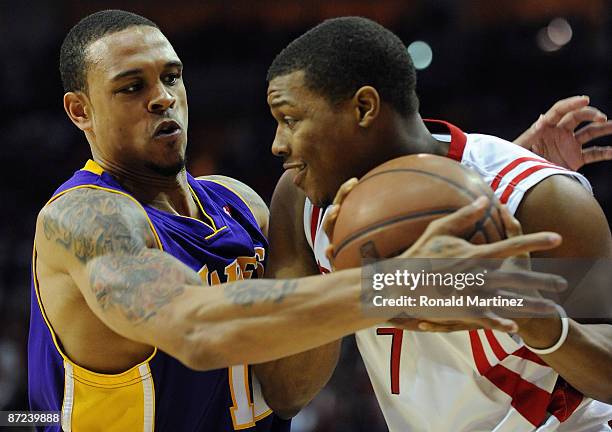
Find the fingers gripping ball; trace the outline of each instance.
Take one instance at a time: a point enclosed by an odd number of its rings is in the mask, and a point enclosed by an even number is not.
[[[388,258],[401,253],[412,245],[424,231],[431,221],[449,214],[470,203],[480,196],[488,196],[490,201],[489,207],[482,219],[461,236],[475,244],[491,243],[506,238],[500,211],[500,203],[494,196],[491,189],[475,172],[448,158],[426,154],[421,154],[397,158],[380,165],[365,175],[347,196],[341,206],[333,233],[334,254],[333,259],[335,268],[342,269],[360,266],[363,258]]]

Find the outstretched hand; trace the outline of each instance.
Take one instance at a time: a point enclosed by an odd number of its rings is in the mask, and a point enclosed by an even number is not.
[[[561,237],[554,233],[546,232],[523,235],[518,221],[503,207],[501,212],[507,238],[491,244],[474,245],[461,238],[462,234],[482,218],[488,206],[488,199],[482,197],[473,203],[449,215],[432,222],[414,245],[400,256],[404,258],[465,258],[469,259],[490,258],[528,257],[529,252],[554,248],[561,242]],[[516,322],[498,315],[495,311],[489,311],[485,316],[460,319],[437,319],[400,317],[390,320],[393,325],[406,330],[436,332],[448,332],[481,328],[489,328],[503,331],[516,332],[517,328]],[[328,210],[324,222],[324,229],[331,241],[325,253],[333,267],[333,231],[340,209],[345,198],[359,182],[354,177],[343,184],[337,194],[332,205]],[[548,285],[556,279],[548,275],[527,274],[518,272],[502,272],[496,285],[513,287],[522,290],[528,290]],[[546,301],[539,299],[525,298],[527,302],[531,302],[533,307],[541,309]]]
[[[480,294],[484,296],[494,296],[503,292],[505,296],[523,300],[526,309],[536,316],[550,314],[554,309],[553,303],[537,296],[537,290],[557,292],[565,289],[565,281],[554,275],[525,271],[526,258],[532,252],[554,248],[561,243],[561,238],[557,233],[545,232],[523,234],[519,223],[505,207],[501,207],[501,214],[507,237],[506,239],[487,244],[475,245],[460,237],[483,217],[488,205],[488,199],[482,197],[471,204],[432,222],[418,240],[399,257],[404,258],[425,258],[436,259],[463,258],[462,262],[455,262],[455,266],[468,265],[476,259],[505,258],[519,261],[518,265],[505,266],[506,261],[498,271],[489,271],[487,278],[487,285]],[[465,308],[465,316],[459,319],[444,319],[428,317],[416,323],[417,317],[408,319],[402,318],[390,321],[398,327],[411,330],[417,329],[423,331],[445,332],[486,328],[515,333],[518,329],[517,322],[504,317],[504,307],[490,309],[479,315],[470,313],[469,308]],[[515,292],[511,294],[506,289],[510,289]]]
[[[513,142],[556,164],[573,170],[577,170],[586,164],[607,160],[612,160],[612,146],[594,146],[583,149],[583,146],[598,137],[612,135],[612,121],[608,121],[606,115],[594,107],[589,106],[589,96],[575,96],[558,101],[529,128]],[[589,122],[585,127],[575,130],[582,122]]]

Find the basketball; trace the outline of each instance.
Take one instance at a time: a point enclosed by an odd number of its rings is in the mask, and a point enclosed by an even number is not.
[[[464,238],[475,244],[489,243],[506,238],[499,208],[500,204],[489,186],[474,172],[449,158],[427,154],[419,154],[396,158],[381,165],[368,172],[350,192],[342,203],[333,234],[333,243],[335,247],[333,262],[335,269],[343,269],[361,266],[364,258],[388,258],[398,255],[411,246],[424,231],[431,221],[449,214],[470,203],[480,196],[485,195],[490,199],[489,207],[483,217]]]

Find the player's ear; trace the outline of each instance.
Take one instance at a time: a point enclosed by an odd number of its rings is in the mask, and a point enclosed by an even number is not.
[[[87,96],[81,92],[66,92],[63,98],[64,109],[71,120],[80,130],[84,131],[91,128],[92,125],[88,100]]]
[[[380,97],[376,89],[370,86],[364,86],[359,88],[355,94],[353,99],[355,103],[355,113],[356,113],[359,126],[368,128],[379,114],[380,106]]]

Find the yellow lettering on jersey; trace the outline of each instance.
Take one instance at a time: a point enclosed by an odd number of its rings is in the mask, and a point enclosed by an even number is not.
[[[207,265],[204,265],[198,272],[198,274],[204,284],[208,285],[208,277],[209,271]]]
[[[244,276],[244,279],[251,279],[253,271],[256,270],[257,261],[255,256],[250,257],[238,257],[237,260],[240,267]]]
[[[224,268],[224,273],[226,276],[226,281],[231,282],[244,279],[242,271],[241,266],[238,261],[241,258],[238,258]]]
[[[210,274],[209,281],[209,285],[214,285],[221,284],[220,278],[218,274],[217,270],[216,270],[211,273]]]
[[[199,275],[204,284],[211,286],[214,285],[219,284],[221,283],[220,278],[217,271],[216,270],[211,273],[210,273],[208,268],[205,264],[198,272]]]
[[[232,401],[230,409],[234,430],[239,430],[254,427],[258,421],[273,413],[264,400],[259,382],[253,376],[254,382],[253,395],[254,403],[251,399],[251,391],[249,383],[248,365],[236,365],[228,369],[228,380]],[[255,271],[259,278],[263,277],[264,271],[263,263],[265,256],[265,249],[257,246],[254,250],[255,254],[250,257],[238,257],[224,268],[225,282],[232,282],[246,278],[250,279]],[[214,285],[222,283],[217,270],[211,272],[205,264],[198,272],[201,279],[206,285]]]
[[[265,258],[265,248],[261,247],[255,247],[254,250],[257,261],[257,265],[256,272],[258,278],[262,278],[264,275],[264,267],[263,263]]]
[[[253,249],[255,253],[253,256],[242,256],[237,258],[224,268],[225,282],[232,282],[245,279],[251,279],[254,271],[258,278],[262,278],[264,274],[264,267],[263,263],[265,256],[265,249],[261,247],[257,247]],[[201,279],[207,285],[215,285],[222,283],[217,270],[211,272],[205,264],[198,272]]]

